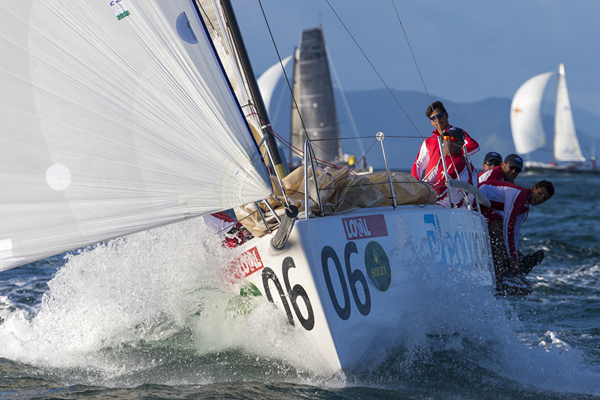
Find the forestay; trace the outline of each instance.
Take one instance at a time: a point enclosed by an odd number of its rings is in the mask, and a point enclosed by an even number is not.
[[[111,238],[243,204],[267,197],[271,192],[267,171],[250,136],[249,127],[236,101],[193,3],[188,0],[115,0],[60,1],[56,0],[17,0],[0,4],[0,120],[0,222],[0,270]]]

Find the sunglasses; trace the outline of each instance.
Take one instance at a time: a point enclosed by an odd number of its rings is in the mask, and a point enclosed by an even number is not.
[[[440,119],[446,115],[446,112],[443,112],[439,113],[428,118],[432,121],[434,121]]]
[[[494,161],[490,161],[486,162],[486,165],[493,167],[499,166],[500,164],[500,162],[496,160],[492,160]]]
[[[461,143],[465,141],[463,139],[449,136],[443,136],[443,139],[447,141],[450,141],[456,143]]]

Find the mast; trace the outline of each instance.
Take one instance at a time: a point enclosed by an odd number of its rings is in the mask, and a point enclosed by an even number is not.
[[[248,56],[233,9],[229,0],[221,0],[221,4],[225,15],[226,22],[230,30],[237,51],[243,73],[249,86],[250,94],[253,100],[258,114],[261,120],[263,134],[266,135],[266,142],[272,157],[276,172],[280,178],[284,178],[287,174],[281,158],[277,144],[270,128],[270,123],[266,109]]]

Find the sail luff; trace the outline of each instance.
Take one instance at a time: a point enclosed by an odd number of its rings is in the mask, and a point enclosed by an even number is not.
[[[565,71],[563,63],[559,63],[555,118],[555,123],[554,128],[555,132],[554,141],[554,157],[556,161],[586,161],[582,154],[577,136],[574,122],[567,88]]]

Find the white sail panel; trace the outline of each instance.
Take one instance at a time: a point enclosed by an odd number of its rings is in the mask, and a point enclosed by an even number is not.
[[[283,71],[293,56],[290,55],[281,61],[281,63],[278,62],[266,70],[257,80],[263,100],[266,109],[269,110],[271,99],[274,91],[280,79],[283,74]]]
[[[567,87],[564,66],[561,62],[559,68],[556,105],[555,124],[554,151],[554,157],[556,161],[585,161],[580,148],[579,142],[577,138]]]
[[[5,269],[51,255],[111,238],[258,200],[272,193],[268,175],[238,104],[225,77],[192,2],[185,0],[103,1],[64,2],[57,0],[19,0],[0,4],[0,86],[0,190],[0,269]]]
[[[544,90],[549,80],[556,72],[548,72],[536,76],[528,80],[518,89],[513,98],[511,105],[511,128],[513,139],[517,153],[522,155],[527,154],[545,145],[546,143],[546,136],[542,125],[541,116],[541,106]]]

